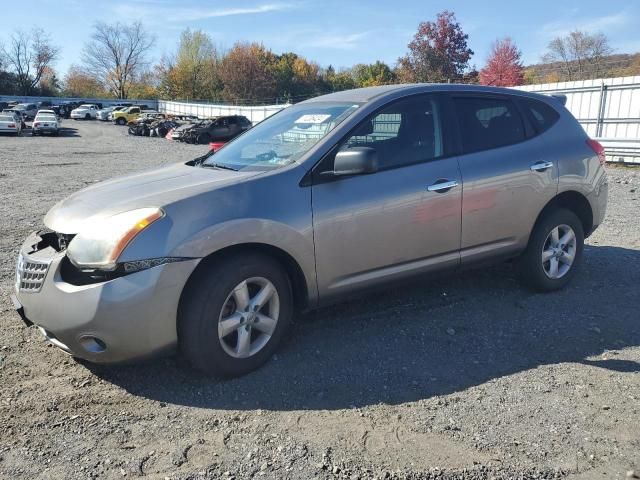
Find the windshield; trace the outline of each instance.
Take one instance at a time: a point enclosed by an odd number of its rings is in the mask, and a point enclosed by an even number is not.
[[[35,120],[42,121],[48,121],[55,122],[56,120],[57,119],[53,116],[49,115],[38,115]]]
[[[351,103],[334,103],[314,102],[314,103],[294,105],[285,109],[260,123],[213,155],[209,153],[202,164],[204,166],[217,166],[237,170],[249,169],[264,170],[280,167],[295,162],[313,147],[322,138],[357,109],[359,105]]]
[[[14,120],[15,119],[11,116],[7,115],[0,115],[0,121],[7,122],[5,121],[13,122]]]

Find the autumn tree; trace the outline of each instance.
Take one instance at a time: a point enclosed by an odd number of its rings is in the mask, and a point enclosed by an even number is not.
[[[352,69],[352,73],[355,83],[358,87],[365,87],[391,84],[395,79],[395,75],[389,66],[383,62],[377,61],[372,64],[357,64]]]
[[[303,57],[291,52],[287,52],[273,57],[273,62],[271,66],[276,82],[276,90],[278,99],[285,101],[298,101],[322,92],[322,79],[319,65],[313,62],[309,62]]]
[[[222,94],[225,100],[238,103],[267,103],[275,101],[276,95],[276,79],[271,66],[275,62],[274,54],[267,50],[263,45],[256,43],[236,43],[223,59],[220,66],[220,77],[224,86]]]
[[[64,95],[72,97],[99,98],[108,96],[108,92],[104,88],[101,82],[96,79],[94,75],[85,71],[79,65],[71,65],[64,79],[64,86],[63,91]]]
[[[412,40],[408,45],[409,52],[398,60],[397,72],[400,80],[407,82],[444,82],[460,79],[466,68],[473,52],[467,45],[468,35],[464,33],[453,12],[445,11],[438,14],[435,22],[428,21],[420,23],[417,32]]]
[[[147,56],[153,44],[153,38],[139,21],[128,25],[119,23],[111,24],[99,22],[95,25],[91,38],[85,46],[83,53],[84,68],[93,73],[96,79],[100,82],[116,97],[122,99],[128,98],[129,89],[139,74],[145,70],[148,65]]]
[[[601,33],[591,34],[580,31],[573,31],[567,35],[553,39],[548,46],[548,51],[543,57],[544,62],[557,65],[565,80],[572,81],[602,76],[605,71],[605,56],[611,54],[612,50],[605,35]]]
[[[1,52],[8,69],[14,74],[17,84],[19,94],[26,95],[32,94],[40,82],[44,73],[51,68],[59,54],[59,48],[52,43],[49,34],[39,28],[34,28],[31,32],[17,31],[10,36],[8,45],[2,47]]]
[[[523,69],[523,65],[521,61],[521,53],[511,38],[508,37],[498,40],[492,45],[489,57],[485,66],[479,73],[479,84],[495,86],[506,87],[522,85],[524,81]]]

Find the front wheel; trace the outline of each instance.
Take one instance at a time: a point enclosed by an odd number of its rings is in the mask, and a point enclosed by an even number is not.
[[[126,124],[127,123],[125,119],[123,118],[119,118],[116,120],[116,124],[122,126]]]
[[[580,220],[572,211],[560,209],[544,215],[535,226],[529,241],[527,249],[520,260],[520,272],[522,281],[531,288],[540,291],[550,291],[557,290],[565,286],[575,274],[582,258],[584,243],[584,230]]]
[[[288,276],[279,263],[268,257],[258,254],[246,254],[232,257],[214,264],[201,267],[186,287],[179,311],[178,326],[179,345],[181,352],[194,367],[206,373],[227,377],[243,375],[257,368],[267,361],[275,351],[290,325],[293,312],[291,287]]]

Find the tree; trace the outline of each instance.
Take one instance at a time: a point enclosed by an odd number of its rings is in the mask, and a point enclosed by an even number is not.
[[[100,98],[108,96],[108,92],[106,92],[101,82],[96,79],[94,75],[86,72],[80,67],[76,65],[71,65],[64,79],[64,88],[63,92],[66,96],[92,98]]]
[[[95,24],[91,39],[85,46],[83,54],[83,60],[87,71],[91,71],[102,84],[118,98],[123,99],[127,98],[131,84],[136,80],[136,76],[142,72],[148,66],[147,55],[153,44],[153,37],[148,33],[140,22],[135,22],[129,25],[119,23],[109,24],[99,22]]]
[[[204,32],[197,30],[192,32],[188,29],[182,33],[178,50],[173,68],[172,79],[178,98],[203,99],[215,98],[221,89],[217,73],[219,58],[215,47],[210,37]]]
[[[276,80],[272,66],[276,57],[262,45],[257,43],[236,43],[223,59],[220,68],[220,77],[224,86],[222,94],[227,101],[239,103],[267,103],[274,102],[276,97]]]
[[[397,72],[401,81],[414,82],[444,82],[460,79],[466,68],[473,52],[467,45],[468,35],[464,33],[453,12],[444,11],[438,14],[435,22],[423,22],[419,24],[418,30],[413,39],[408,45],[409,52],[398,60],[398,67]]]
[[[372,64],[358,64],[353,67],[352,72],[355,82],[358,87],[365,87],[391,84],[395,79],[394,74],[389,66],[383,62],[377,61]]]
[[[568,81],[600,77],[604,72],[604,58],[612,52],[605,35],[601,33],[591,34],[576,30],[563,37],[557,37],[548,44],[548,51],[543,57],[544,62],[558,65],[558,69]]]
[[[2,54],[7,65],[15,76],[19,93],[23,95],[32,94],[38,85],[44,73],[49,70],[59,55],[59,48],[53,45],[48,34],[40,28],[35,28],[30,32],[17,31],[10,37],[8,46],[2,48]]]
[[[325,83],[330,91],[339,91],[351,89],[356,87],[355,81],[350,71],[344,71],[336,72],[334,68],[330,65],[324,73],[323,78],[324,83]]]
[[[521,61],[521,53],[511,38],[507,37],[506,38],[498,40],[492,45],[490,55],[485,66],[479,73],[479,82],[484,85],[488,85],[506,87],[522,85],[524,81],[524,73],[523,65]]]
[[[274,62],[271,67],[276,80],[276,90],[278,99],[285,101],[298,101],[303,100],[322,91],[322,79],[319,65],[308,61],[303,57],[291,52],[288,52],[274,57]]]

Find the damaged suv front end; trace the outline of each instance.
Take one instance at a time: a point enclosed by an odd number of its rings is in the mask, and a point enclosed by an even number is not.
[[[97,251],[84,249],[81,237],[47,231],[33,232],[23,244],[17,260],[15,293],[12,297],[16,308],[27,325],[34,324],[46,339],[69,354],[98,363],[122,362],[139,358],[142,351],[146,356],[171,349],[176,343],[175,320],[175,307],[179,300],[180,289],[172,288],[181,280],[185,282],[197,263],[196,259],[174,258],[159,258],[110,264],[107,255],[113,255],[113,249],[100,260]],[[73,250],[84,264],[74,264]],[[123,235],[119,237],[121,244],[127,240]]]

